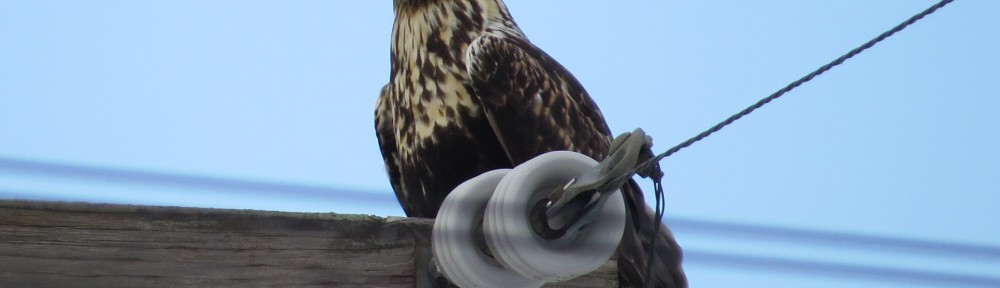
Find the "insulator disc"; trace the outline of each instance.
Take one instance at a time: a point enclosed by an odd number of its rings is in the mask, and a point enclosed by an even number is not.
[[[617,249],[625,228],[625,204],[619,190],[610,195],[596,220],[585,227],[571,239],[546,240],[535,234],[529,221],[530,212],[534,205],[546,197],[557,187],[565,184],[571,179],[580,175],[599,163],[585,155],[567,151],[552,151],[534,158],[518,166],[503,177],[487,205],[483,226],[486,240],[495,258],[505,266],[529,278],[552,282],[568,280],[590,272],[604,264]]]
[[[454,189],[444,201],[437,214],[432,233],[432,248],[439,268],[451,282],[461,287],[539,287],[544,284],[544,280],[529,278],[500,265],[482,252],[476,244],[477,225],[482,222],[485,208],[499,182],[512,169],[500,169],[487,172],[465,182]]]

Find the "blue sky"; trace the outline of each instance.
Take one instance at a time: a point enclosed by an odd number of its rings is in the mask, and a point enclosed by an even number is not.
[[[401,215],[384,175],[372,124],[375,97],[388,78],[388,49],[392,20],[391,1],[32,1],[0,2],[0,108],[0,197],[161,205]],[[765,226],[989,247],[1000,244],[1000,152],[1000,120],[994,117],[1000,104],[1000,34],[999,1],[965,0],[953,4],[709,138],[665,160],[668,218]],[[655,138],[657,152],[671,147],[930,6],[934,1],[660,1],[630,2],[509,0],[507,5],[528,37],[572,71],[595,98],[616,134],[641,127]],[[785,250],[765,240],[752,245],[676,230],[684,246],[695,251],[747,251],[843,262],[898,267],[908,262],[888,256],[862,260],[867,252],[848,257],[836,249]],[[688,267],[693,282],[705,287],[726,287],[737,281],[777,287],[843,279],[806,274],[752,273],[694,257]],[[265,183],[253,189],[148,181],[135,177],[97,177],[24,167],[31,162]],[[939,261],[928,258],[917,271],[946,271],[998,278],[1000,259]],[[885,287],[889,281],[854,279],[853,286]]]

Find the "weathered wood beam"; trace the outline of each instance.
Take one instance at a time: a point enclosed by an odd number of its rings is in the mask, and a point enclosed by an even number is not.
[[[304,213],[73,203],[0,200],[0,287],[166,287],[189,286],[225,287],[277,286],[286,287],[414,287],[414,251],[428,244],[432,220],[321,213]],[[547,287],[616,287],[616,265],[610,260],[599,270],[579,278]]]

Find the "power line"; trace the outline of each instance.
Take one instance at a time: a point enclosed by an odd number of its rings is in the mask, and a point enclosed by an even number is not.
[[[628,174],[622,177],[630,177],[637,171],[656,171],[655,177],[650,177],[653,183],[655,199],[654,220],[654,231],[651,237],[655,237],[662,221],[664,205],[663,201],[665,197],[661,180],[662,173],[659,166],[659,161],[698,141],[703,139],[740,119],[792,90],[862,52],[905,28],[949,3],[954,0],[942,0],[936,4],[854,49],[801,78],[789,84],[770,95],[693,137],[640,164]],[[654,259],[656,245],[650,245],[648,252],[648,259]],[[648,278],[652,263],[645,269]],[[654,239],[650,239],[651,243],[655,243]],[[648,279],[645,284],[649,285]]]
[[[264,192],[279,193],[286,195],[296,194],[305,197],[325,197],[348,198],[354,201],[362,201],[382,203],[397,203],[395,196],[390,193],[384,193],[366,192],[355,189],[343,189],[321,186],[290,183],[216,177],[189,174],[143,171],[127,169],[76,165],[61,163],[26,160],[0,156],[0,170],[6,170],[41,175],[102,181],[122,183],[133,183],[145,185],[204,188],[218,190],[249,192]]]
[[[780,239],[786,241],[844,247],[849,245],[853,248],[887,251],[903,251],[921,255],[935,255],[988,260],[1000,263],[1000,246],[989,246],[924,240],[909,238],[880,236],[828,231],[786,228],[771,226],[748,224],[738,224],[679,217],[673,217],[666,220],[671,228],[694,232],[724,234],[728,237],[753,238],[772,240]]]
[[[796,88],[801,85],[826,72],[832,68],[859,54],[896,33],[899,32],[928,15],[929,15],[955,0],[943,0],[915,15],[903,22],[843,55],[784,87],[715,125],[691,138],[673,147],[651,159],[639,165],[635,170],[640,170],[652,165],[653,162],[657,162],[703,139],[727,126]]]
[[[847,277],[854,279],[862,278],[886,281],[919,284],[952,287],[960,286],[975,287],[1000,287],[1000,278],[993,276],[984,276],[926,270],[906,269],[900,268],[850,264],[846,264],[767,257],[700,251],[691,251],[685,250],[686,259],[695,263],[702,263],[723,266],[731,266],[743,269],[763,270],[771,272],[791,272],[817,275]]]

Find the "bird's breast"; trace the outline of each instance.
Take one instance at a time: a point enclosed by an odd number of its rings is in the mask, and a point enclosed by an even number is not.
[[[397,111],[396,132],[401,150],[414,151],[431,148],[426,146],[442,143],[444,137],[471,137],[468,130],[470,121],[478,121],[483,116],[470,88],[466,83],[464,75],[460,73],[458,67],[447,67],[432,56],[426,59],[435,63],[418,65],[418,71],[428,72],[427,65],[433,69],[442,69],[431,73],[418,73],[396,77],[397,85],[400,89],[396,96]],[[407,159],[409,155],[400,155]]]

